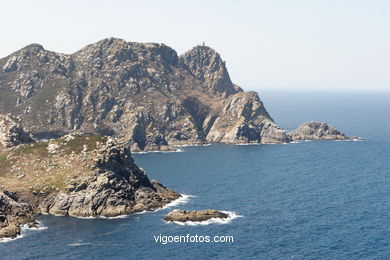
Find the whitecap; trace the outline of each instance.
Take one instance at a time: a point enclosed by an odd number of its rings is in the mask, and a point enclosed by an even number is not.
[[[172,145],[175,147],[187,147],[202,146],[211,146],[211,143],[207,143],[203,144],[182,144]]]
[[[163,210],[181,205],[187,204],[192,197],[197,197],[193,195],[181,194],[181,197],[172,201],[164,206],[160,208],[158,208],[152,211],[146,211],[146,210],[139,212],[133,214],[138,214],[151,213]]]
[[[189,202],[190,198],[197,197],[194,195],[181,194],[181,197],[167,204],[160,209],[161,210],[168,208],[177,207],[175,206],[187,204]]]
[[[71,243],[67,245],[71,246],[75,246],[73,247],[80,246],[89,245],[92,244],[87,242],[86,244],[86,242],[82,243],[84,242],[77,242],[75,243]]]
[[[184,150],[182,149],[175,149],[177,150],[163,151],[158,151],[160,150],[154,151],[148,151],[134,152],[130,152],[133,154],[142,154],[157,153],[171,153],[184,152]]]
[[[240,146],[244,146],[255,145],[259,145],[262,143],[238,143],[234,145]]]
[[[228,214],[228,217],[226,218],[212,218],[208,220],[204,221],[188,221],[184,222],[174,221],[165,221],[163,222],[169,223],[173,223],[184,226],[193,226],[200,225],[219,224],[228,224],[234,219],[244,216],[240,215],[233,211],[220,211],[226,214]]]
[[[333,141],[342,142],[360,142],[365,140],[361,138],[354,138],[356,139],[341,140],[335,140]]]

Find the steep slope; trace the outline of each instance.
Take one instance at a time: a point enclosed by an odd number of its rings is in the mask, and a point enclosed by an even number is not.
[[[127,42],[121,39],[109,38],[90,45],[71,55],[61,54],[45,50],[41,45],[32,44],[0,60],[0,113],[10,113],[21,118],[22,124],[38,138],[58,137],[72,132],[114,136],[130,144],[132,151],[169,149],[170,145],[203,143],[208,142],[244,143],[277,143],[289,141],[286,135],[274,122],[255,92],[243,92],[241,88],[232,83],[224,62],[218,53],[206,46],[197,46],[180,56],[171,48],[162,44]]]

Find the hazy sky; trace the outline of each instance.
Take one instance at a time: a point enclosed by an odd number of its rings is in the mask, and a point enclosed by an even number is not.
[[[271,0],[265,1],[225,0],[175,0],[146,1],[94,0],[52,0],[6,1],[0,0],[1,8],[0,15],[1,33],[0,58],[32,42],[43,44],[46,49],[70,54],[88,44],[110,36],[122,38],[128,41],[164,43],[174,48],[180,54],[204,41],[219,52],[227,64],[232,80],[245,89],[354,89],[390,90],[390,0]]]

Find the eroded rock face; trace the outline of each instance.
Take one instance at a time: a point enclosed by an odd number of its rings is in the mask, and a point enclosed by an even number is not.
[[[194,211],[178,210],[174,210],[168,213],[163,219],[165,221],[171,222],[175,221],[182,222],[189,222],[187,221],[197,222],[206,221],[210,219],[217,218],[224,219],[229,217],[229,215],[220,211],[209,209],[206,210]]]
[[[28,132],[24,131],[23,128],[16,118],[9,114],[3,115],[0,114],[0,149],[3,148],[7,148],[21,144],[25,143],[29,143],[33,141],[32,137],[31,136]]]
[[[332,126],[328,124],[323,122],[318,122],[313,121],[302,124],[294,130],[288,133],[289,138],[293,141],[312,140],[322,139],[325,140],[350,140],[350,138],[344,134],[337,130]]]
[[[207,141],[212,142],[235,143],[278,143],[287,142],[288,138],[282,129],[275,124],[260,100],[256,92],[243,92],[231,96],[223,103],[224,105],[221,113],[213,118],[214,122],[211,127],[206,138]]]
[[[0,113],[11,113],[20,117],[23,126],[38,138],[58,137],[73,132],[112,136],[128,143],[133,151],[169,150],[171,145],[184,144],[198,144],[207,142],[252,143],[285,142],[286,138],[283,132],[273,121],[255,92],[245,92],[239,87],[232,83],[224,61],[216,51],[206,46],[197,46],[180,56],[172,49],[164,44],[127,42],[121,39],[109,38],[90,45],[71,55],[61,54],[46,50],[41,45],[32,44],[0,60]]]
[[[36,224],[33,218],[33,212],[32,207],[24,203],[18,202],[14,194],[4,190],[0,190],[0,238],[14,238],[19,235],[21,231],[19,226],[26,224],[34,225]]]
[[[57,193],[55,192],[50,194],[40,202],[38,207],[43,214],[62,215],[68,215],[81,217],[96,216],[100,216],[111,217],[121,215],[126,215],[143,211],[151,211],[161,207],[180,197],[179,194],[167,188],[156,181],[149,181],[145,171],[135,165],[134,161],[131,157],[129,148],[119,143],[114,139],[108,138],[107,142],[93,151],[86,158],[87,166],[91,171],[87,176],[69,182],[66,187],[66,191]]]

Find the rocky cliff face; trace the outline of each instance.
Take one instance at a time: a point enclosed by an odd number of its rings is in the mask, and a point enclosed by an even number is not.
[[[32,44],[0,60],[0,113],[11,113],[20,118],[23,125],[39,138],[44,137],[57,137],[72,132],[80,132],[93,134],[114,136],[130,144],[133,151],[169,149],[170,145],[212,142],[243,143],[278,143],[287,141],[287,136],[273,121],[255,92],[243,92],[241,88],[232,83],[224,62],[218,53],[206,46],[197,46],[180,56],[171,48],[162,44],[148,43],[135,43],[113,38],[109,38],[88,46],[71,55],[61,54],[45,50],[41,45]]]
[[[24,143],[28,143],[33,142],[33,140],[30,134],[25,131],[24,130],[18,120],[12,116],[8,114],[6,115],[1,115],[0,113],[0,149],[8,148],[14,146]]]

